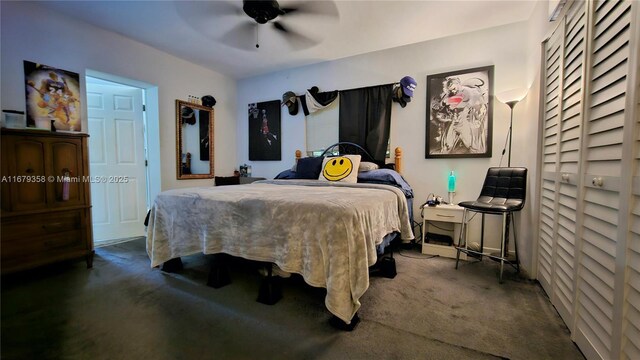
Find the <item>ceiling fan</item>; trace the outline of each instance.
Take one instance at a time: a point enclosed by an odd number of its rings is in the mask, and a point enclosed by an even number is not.
[[[288,2],[286,6],[281,7],[277,0],[243,0],[243,4],[242,9],[246,15],[250,17],[253,21],[247,21],[238,25],[223,35],[222,39],[224,43],[236,47],[244,48],[246,43],[238,43],[238,39],[245,39],[255,33],[255,48],[260,48],[259,36],[260,25],[271,24],[273,28],[285,38],[294,48],[299,49],[310,47],[320,42],[294,30],[289,26],[284,24],[283,20],[292,16],[315,15],[323,16],[329,19],[334,19],[339,17],[337,8],[333,1],[302,1],[293,3]]]

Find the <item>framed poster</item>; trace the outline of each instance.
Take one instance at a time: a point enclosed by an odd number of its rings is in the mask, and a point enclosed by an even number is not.
[[[79,79],[79,74],[24,60],[25,87],[27,118],[27,127],[32,127],[57,130],[80,132],[82,124],[80,115],[81,111]]]
[[[427,76],[427,108],[425,158],[451,158],[492,157],[493,72],[495,66],[488,66]]]
[[[281,160],[281,102],[277,100],[272,101],[249,104],[248,108],[249,132],[249,160],[255,161],[258,160]]]

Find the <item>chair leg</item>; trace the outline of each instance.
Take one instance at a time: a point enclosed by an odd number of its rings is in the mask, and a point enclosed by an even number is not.
[[[481,225],[481,229],[480,248],[480,252],[483,253],[484,253],[484,237],[485,219],[485,213],[482,213]],[[480,256],[480,261],[482,261],[482,256]]]
[[[506,233],[505,235],[507,217],[507,213],[505,212],[502,217],[502,237],[501,241],[500,260],[500,267],[499,282],[501,283],[503,282],[502,278],[504,266],[505,256],[505,247]]]
[[[460,246],[462,246],[463,236],[464,233],[465,235],[466,225],[466,220],[467,210],[466,207],[463,211],[463,215],[461,229],[458,241],[458,245],[456,248],[457,253],[456,256],[456,264],[455,269],[458,269],[458,266],[460,258],[460,254],[461,250],[460,251]],[[466,245],[466,239],[465,241],[465,247]]]
[[[515,223],[515,214],[511,213],[511,218],[513,231],[514,247],[515,254],[516,268],[517,273],[519,273],[520,268],[519,267],[518,246],[517,248],[517,237],[516,232],[517,234]]]

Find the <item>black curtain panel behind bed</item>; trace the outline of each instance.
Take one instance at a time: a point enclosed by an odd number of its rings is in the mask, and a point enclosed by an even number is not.
[[[392,84],[388,84],[349,90],[340,91],[339,124],[339,141],[356,143],[366,149],[376,161],[384,162],[389,139],[392,97]]]

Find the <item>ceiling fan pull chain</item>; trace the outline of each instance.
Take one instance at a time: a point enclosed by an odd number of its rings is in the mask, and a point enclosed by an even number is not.
[[[259,48],[259,26],[257,26],[255,27],[256,31],[256,48]]]

